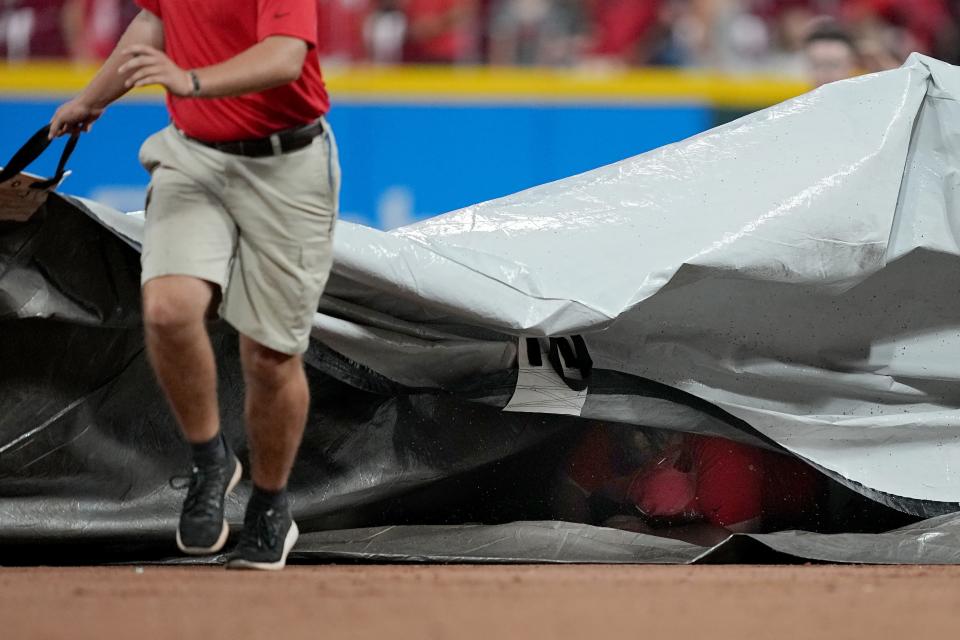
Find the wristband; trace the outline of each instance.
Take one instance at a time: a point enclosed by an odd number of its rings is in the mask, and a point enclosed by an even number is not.
[[[192,84],[192,97],[200,97],[201,91],[201,86],[200,81],[198,76],[194,70],[189,70],[188,75]]]

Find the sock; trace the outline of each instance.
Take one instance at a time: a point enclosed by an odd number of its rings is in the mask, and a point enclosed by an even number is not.
[[[194,464],[198,467],[205,467],[222,464],[227,459],[227,449],[225,441],[221,432],[209,441],[200,443],[191,443],[192,455]]]
[[[248,506],[249,511],[260,513],[270,510],[270,509],[279,510],[287,508],[287,496],[286,487],[280,489],[275,491],[264,489],[254,484],[250,499]]]

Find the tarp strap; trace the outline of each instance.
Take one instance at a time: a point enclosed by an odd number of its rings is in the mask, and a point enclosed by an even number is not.
[[[539,340],[536,338],[526,338],[526,344],[529,364],[536,367],[541,367],[543,363]]]
[[[584,391],[589,385],[593,367],[593,363],[582,336],[576,335],[570,337],[573,344],[573,349],[566,338],[549,338],[549,345],[548,360],[559,377],[574,391]],[[568,376],[566,372],[567,367],[579,370],[580,378]],[[539,359],[539,349],[537,349],[537,356]],[[533,364],[533,358],[531,353],[531,364]]]
[[[22,172],[48,148],[52,141],[48,138],[49,132],[49,125],[45,125],[28,140],[14,155],[0,173],[0,183],[9,180]],[[76,146],[80,135],[74,132],[70,137],[62,152],[55,175],[50,179],[33,183],[30,187],[36,189],[46,189],[59,183],[65,173],[66,165]]]

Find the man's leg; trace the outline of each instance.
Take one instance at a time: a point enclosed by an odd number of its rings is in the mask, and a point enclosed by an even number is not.
[[[253,481],[253,489],[244,520],[244,531],[236,548],[228,561],[228,566],[234,568],[281,569],[285,565],[287,556],[299,536],[287,499],[286,486],[303,433],[309,405],[309,393],[301,356],[281,353],[266,347],[241,334],[240,351],[246,386],[245,410]]]
[[[217,377],[215,360],[205,324],[205,316],[214,294],[214,285],[196,278],[185,276],[165,276],[149,280],[143,287],[144,318],[148,355],[159,382],[188,441],[195,444],[209,441],[219,434],[219,413],[217,399]]]
[[[283,154],[273,158],[268,169],[264,160],[241,160],[231,165],[232,177],[228,205],[239,230],[236,253],[222,307],[223,317],[241,333],[241,356],[246,384],[246,413],[254,487],[244,520],[244,532],[227,565],[236,568],[281,569],[298,535],[285,488],[303,433],[309,406],[309,392],[300,355],[308,349],[312,322],[332,265],[332,235],[336,217],[339,177],[332,135],[319,136],[303,154]]]
[[[161,276],[147,281],[143,288],[144,317],[148,355],[159,382],[192,449],[193,465],[188,493],[184,502],[176,537],[179,548],[186,553],[198,555],[220,551],[227,540],[229,527],[224,517],[224,499],[239,481],[242,471],[239,463],[227,446],[220,431],[217,391],[216,363],[205,325],[205,316],[214,294],[214,285],[200,279],[186,276]]]
[[[303,434],[309,405],[309,393],[301,356],[278,353],[241,334],[240,351],[246,386],[245,410],[254,486],[269,492],[284,491]]]

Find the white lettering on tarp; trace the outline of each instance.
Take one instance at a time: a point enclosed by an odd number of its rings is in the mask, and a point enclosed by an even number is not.
[[[531,365],[527,349],[526,338],[520,337],[518,345],[518,379],[514,395],[503,411],[542,413],[580,416],[587,396],[587,390],[577,391],[570,388],[553,369],[549,362],[541,341],[537,341],[541,350],[541,366]],[[578,371],[571,369],[568,373],[572,378],[579,375]]]

